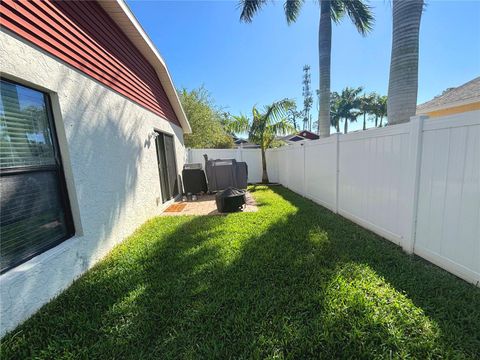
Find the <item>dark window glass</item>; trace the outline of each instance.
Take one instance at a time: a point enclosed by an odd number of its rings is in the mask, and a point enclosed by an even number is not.
[[[156,143],[158,163],[162,196],[162,202],[166,202],[179,194],[178,178],[178,174],[176,165],[174,144],[174,140],[173,136],[159,132],[157,132]]]
[[[43,93],[5,80],[1,80],[0,123],[0,263],[1,273],[54,246],[72,235],[73,229],[62,169],[47,95]]]
[[[164,135],[165,139],[165,148],[167,171],[168,175],[169,193],[173,199],[178,194],[178,177],[176,163],[174,145],[174,140],[173,136]]]

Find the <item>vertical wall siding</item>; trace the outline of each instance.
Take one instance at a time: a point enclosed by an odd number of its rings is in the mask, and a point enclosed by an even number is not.
[[[13,32],[105,85],[127,97],[133,101],[179,126],[179,122],[155,71],[151,65],[141,54],[97,2],[93,1],[56,1],[48,0],[39,2],[4,0],[0,6],[0,13],[2,17],[2,26]]]

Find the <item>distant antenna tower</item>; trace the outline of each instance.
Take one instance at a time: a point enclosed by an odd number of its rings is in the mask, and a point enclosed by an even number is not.
[[[303,111],[304,115],[303,123],[304,127],[304,130],[308,130],[311,131],[311,125],[312,127],[310,111],[313,103],[313,99],[311,89],[311,81],[310,66],[306,64],[303,68],[303,79],[302,84],[303,82],[302,94],[304,98],[304,107]]]

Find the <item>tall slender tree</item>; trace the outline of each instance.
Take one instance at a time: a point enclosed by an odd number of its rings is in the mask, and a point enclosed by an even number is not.
[[[360,101],[361,101],[359,96],[363,89],[362,87],[353,88],[349,87],[344,88],[339,96],[338,111],[338,117],[344,119],[344,134],[348,133],[348,122],[354,122],[360,114],[359,107],[360,109]]]
[[[378,98],[378,102],[376,108],[376,115],[380,118],[379,127],[382,127],[383,125],[383,118],[387,116],[387,103],[388,99],[387,96],[381,96]]]
[[[264,107],[263,111],[259,111],[255,105],[252,110],[252,118],[250,119],[244,115],[232,117],[232,121],[228,126],[228,130],[238,133],[248,132],[250,141],[259,145],[261,149],[262,165],[262,183],[269,183],[266,158],[266,150],[271,146],[277,135],[284,135],[295,130],[287,119],[289,109],[293,108],[294,102],[288,99],[284,99]]]
[[[421,17],[424,4],[424,0],[393,0],[392,8],[393,22],[393,28],[392,45],[387,107],[389,124],[394,124],[408,122],[411,116],[415,116],[418,87],[418,70],[419,48],[419,33]]]
[[[366,0],[319,0],[320,6],[320,19],[318,33],[319,67],[319,85],[320,107],[318,121],[318,130],[320,137],[328,137],[330,134],[330,76],[331,52],[332,26],[332,20],[337,23],[346,15],[350,18],[357,29],[362,35],[366,35],[371,29],[374,21],[370,6],[367,4]],[[239,4],[242,9],[240,19],[246,22],[251,22],[254,16],[267,2],[267,0],[240,0]],[[289,24],[296,21],[304,1],[305,0],[286,0],[284,4],[284,9],[287,21]]]
[[[373,95],[371,112],[374,116],[374,122],[376,128],[378,125],[378,113],[379,99],[380,95],[378,93],[374,92],[372,93],[372,97]]]
[[[373,113],[374,102],[375,100],[375,95],[372,93],[368,94],[364,94],[360,99],[360,104],[359,108],[361,113],[362,116],[363,114],[363,130],[366,130],[366,119],[367,115]]]
[[[301,122],[299,121],[303,119],[303,112],[297,110],[297,107],[296,102],[293,107],[292,107],[287,111],[287,115],[289,120],[292,124],[294,128],[294,131],[300,130],[300,125],[296,122]]]
[[[303,84],[302,91],[302,95],[304,98],[304,106],[303,110],[304,114],[304,123],[303,130],[307,130],[311,131],[311,119],[310,110],[312,106],[313,102],[313,98],[311,90],[311,81],[310,66],[306,64],[303,68],[303,72],[304,72],[302,84]]]
[[[340,123],[341,119],[340,108],[340,95],[336,92],[332,92],[330,98],[330,116],[331,126],[334,127],[337,133],[340,133]]]

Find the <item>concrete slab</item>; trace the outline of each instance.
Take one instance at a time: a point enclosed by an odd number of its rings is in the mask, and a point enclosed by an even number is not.
[[[198,215],[202,216],[207,215],[224,215],[217,211],[215,200],[215,195],[199,195],[196,201],[177,201],[165,210],[161,215],[162,216]],[[247,192],[246,195],[246,199],[247,203],[242,212],[255,212],[259,210],[254,199],[251,194]]]

